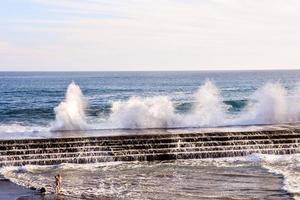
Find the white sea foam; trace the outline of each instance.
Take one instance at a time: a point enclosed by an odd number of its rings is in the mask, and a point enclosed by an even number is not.
[[[248,104],[244,110],[238,115],[231,115],[228,110],[228,106],[223,103],[222,97],[217,87],[210,81],[206,81],[194,95],[194,102],[190,111],[183,113],[177,113],[175,106],[169,97],[165,96],[142,97],[134,96],[124,101],[117,101],[112,103],[111,112],[107,120],[103,119],[97,121],[102,121],[101,126],[94,124],[87,125],[85,113],[87,103],[78,85],[73,82],[68,86],[65,99],[55,109],[56,119],[52,126],[52,130],[84,130],[90,128],[108,128],[127,128],[131,129],[140,128],[163,128],[186,127],[214,127],[228,125],[276,124],[274,123],[298,122],[300,119],[300,98],[297,91],[291,94],[279,83],[268,83],[256,91],[249,99]],[[90,120],[95,122],[96,120]]]
[[[29,165],[17,167],[4,167],[0,168],[0,173],[5,177],[17,184],[27,187],[34,187],[38,188],[46,186],[47,192],[53,192],[53,175],[57,173],[62,173],[65,177],[64,181],[63,194],[67,194],[80,196],[84,192],[94,195],[103,195],[103,194],[116,196],[120,193],[120,189],[124,191],[123,184],[117,183],[127,177],[132,181],[130,171],[135,174],[140,172],[148,167],[152,168],[158,165],[158,169],[162,169],[170,165],[176,166],[176,168],[191,167],[201,168],[206,167],[235,168],[251,166],[260,168],[262,167],[268,169],[270,172],[283,175],[284,181],[284,189],[292,193],[295,199],[300,199],[300,188],[299,184],[300,178],[300,154],[286,155],[275,155],[253,154],[245,157],[235,157],[208,159],[190,160],[180,160],[170,163],[153,163],[149,164],[141,162],[121,162],[86,164],[65,164],[46,166],[37,166]],[[125,172],[124,176],[115,177],[115,172],[122,170]],[[94,181],[85,182],[85,179],[82,179],[82,175],[92,177]],[[138,168],[137,172],[131,169]],[[119,189],[117,191],[115,187]]]
[[[8,124],[0,124],[0,133],[16,133],[33,132],[40,132],[49,130],[49,127],[45,126],[34,126],[24,125],[17,123],[12,123]]]
[[[122,128],[154,128],[187,127],[196,126],[198,127],[223,125],[226,114],[225,111],[225,106],[222,102],[221,96],[216,86],[212,82],[208,81],[195,93],[195,103],[191,112],[183,114],[179,114],[175,112],[175,107],[172,101],[167,96],[148,97],[144,98],[140,97],[133,97],[126,101],[120,101],[112,103],[112,112],[110,117],[110,121],[115,127]]]
[[[65,99],[55,108],[54,109],[56,116],[55,122],[52,125],[52,126],[51,130],[55,131],[60,130],[83,130],[88,128],[88,124],[87,126],[85,111],[87,107],[87,102],[84,97],[79,86],[73,82],[69,84],[69,85],[66,92]]]
[[[299,200],[300,200],[300,184],[299,186],[300,178],[300,154],[286,155],[270,155],[258,154],[258,155],[261,160],[261,165],[266,168],[270,170],[270,172],[280,174],[284,176],[284,189],[294,194],[294,199]]]
[[[225,108],[225,105],[218,89],[211,81],[206,81],[204,85],[200,87],[194,96],[196,101],[192,107],[191,113],[183,114],[181,117],[184,123],[184,126],[187,127],[193,126],[194,127],[214,127],[226,124],[228,119]]]
[[[172,127],[180,124],[178,117],[175,113],[175,110],[172,102],[166,97],[151,97],[145,98],[137,97],[133,97],[126,101],[122,102],[120,101],[112,103],[112,113],[110,117],[110,121],[117,127],[122,128],[147,128],[168,127]]]
[[[242,114],[237,119],[233,120],[232,125],[236,125],[263,124],[274,124],[279,123],[298,122],[300,118],[300,98],[294,93],[289,95],[287,90],[279,83],[268,83],[256,91],[250,99],[250,103]]]

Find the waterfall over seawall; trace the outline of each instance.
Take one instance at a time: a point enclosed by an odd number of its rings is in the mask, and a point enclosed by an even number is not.
[[[300,136],[300,129],[292,126],[288,128],[268,129],[249,131],[221,131],[205,132],[192,129],[188,131],[179,129],[173,132],[141,134],[134,134],[111,136],[65,137],[61,138],[0,140],[0,166],[15,166],[31,164],[32,165],[48,165],[64,163],[89,163],[119,161],[148,161],[163,160],[186,159],[197,159],[222,157],[245,156],[253,153],[270,154],[287,154],[300,153],[300,148],[299,144]]]

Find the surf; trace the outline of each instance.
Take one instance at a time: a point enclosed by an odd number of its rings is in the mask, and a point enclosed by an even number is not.
[[[89,105],[87,99],[83,94],[79,86],[74,82],[70,83],[67,89],[64,100],[58,106],[54,108],[55,116],[55,120],[51,126],[51,131],[74,130],[116,129],[136,129],[159,128],[173,128],[206,127],[235,126],[246,125],[273,124],[284,123],[295,123],[299,122],[300,116],[300,98],[297,93],[290,94],[279,82],[267,83],[255,91],[246,102],[242,102],[246,105],[239,113],[232,114],[230,104],[224,100],[219,89],[212,81],[208,80],[193,94],[193,102],[187,112],[177,112],[176,104],[167,96],[151,96],[147,97],[133,96],[126,100],[115,101],[111,103],[110,111],[107,118],[88,120],[87,111]],[[102,121],[97,125],[96,121]]]

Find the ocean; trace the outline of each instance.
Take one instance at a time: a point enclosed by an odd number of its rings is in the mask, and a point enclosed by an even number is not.
[[[0,72],[0,139],[15,138],[50,137],[57,132],[77,130],[83,131],[137,129],[200,128],[214,128],[250,125],[262,125],[288,123],[298,123],[300,119],[300,71],[295,70],[279,71],[227,71],[163,72]],[[51,166],[38,166],[4,167],[0,169],[2,176],[16,183],[27,187],[44,185],[50,192],[52,187],[52,178],[57,173],[61,173],[64,178],[63,193],[71,198],[84,198],[98,196],[115,199],[264,199],[300,199],[300,155],[270,155],[254,154],[246,157],[158,162],[109,163],[95,164],[63,164]]]
[[[86,106],[86,111],[79,116],[73,116],[79,118],[79,124],[81,119],[92,129],[121,128],[157,128],[180,127],[210,127],[230,125],[253,124],[265,124],[281,122],[293,122],[298,120],[298,114],[300,107],[297,101],[300,84],[300,71],[226,71],[222,72],[216,71],[208,72],[201,72],[0,72],[0,132],[29,132],[50,130],[55,122],[55,117],[64,120],[61,112],[67,112],[68,107],[58,107],[64,111],[55,113],[54,109],[69,95],[70,104],[75,103],[79,110]],[[74,89],[67,94],[67,87],[73,82],[79,86],[78,90]],[[56,127],[60,129],[72,129],[72,127]]]

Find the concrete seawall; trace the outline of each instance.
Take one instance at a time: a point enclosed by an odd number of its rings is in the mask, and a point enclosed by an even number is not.
[[[64,163],[89,163],[119,161],[148,161],[163,160],[186,159],[198,159],[223,157],[244,156],[252,153],[275,154],[287,154],[300,153],[300,148],[299,144],[300,138],[300,130],[296,129],[283,129],[281,130],[244,131],[236,132],[197,132],[181,133],[178,131],[175,133],[131,135],[107,136],[72,137],[41,139],[27,139],[5,140],[0,140],[0,166],[17,166],[29,164],[36,165],[48,165]]]

